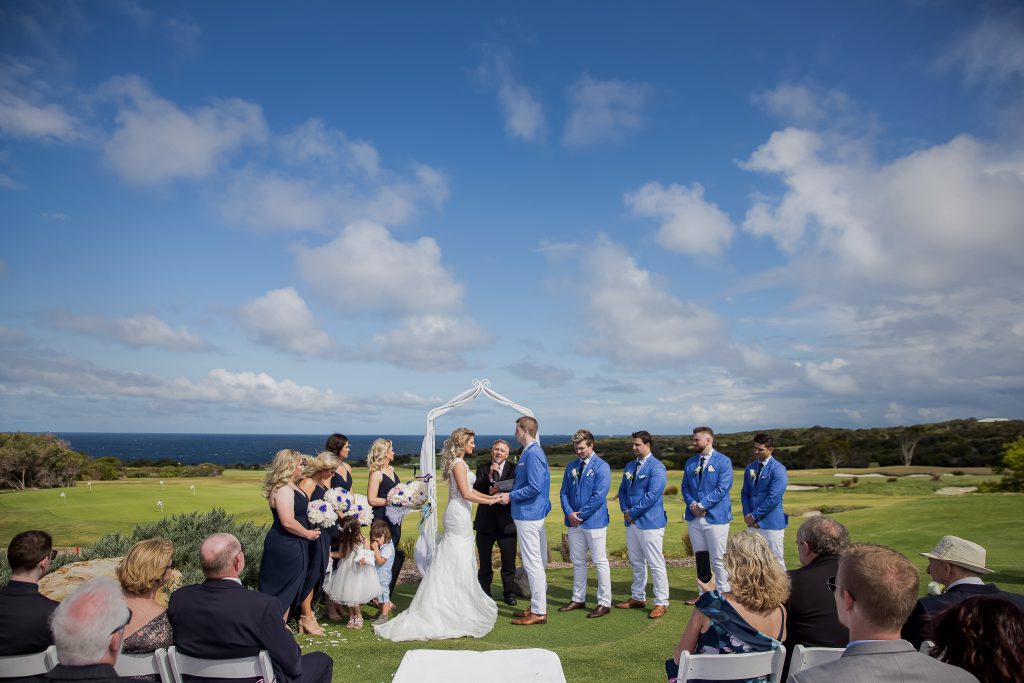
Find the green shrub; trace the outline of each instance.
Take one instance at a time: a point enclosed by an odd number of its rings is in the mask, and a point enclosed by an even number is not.
[[[894,483],[898,481],[898,478],[896,477],[889,477],[885,480],[889,483]]]
[[[679,494],[679,490],[678,486],[672,485],[668,485],[664,490],[664,496],[675,496]]]
[[[855,482],[853,479],[844,479],[840,482],[842,487],[848,488],[852,486]]]

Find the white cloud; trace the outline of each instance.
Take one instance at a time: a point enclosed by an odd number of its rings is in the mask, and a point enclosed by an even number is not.
[[[40,217],[50,220],[65,221],[68,217],[66,214],[58,212],[50,213],[45,212],[41,214],[40,213]]]
[[[645,83],[630,83],[619,80],[598,80],[585,73],[569,88],[568,95],[571,109],[562,142],[569,147],[579,147],[604,142],[621,140],[627,132],[642,128],[646,122],[643,110],[652,88]]]
[[[476,73],[483,83],[496,88],[499,103],[505,122],[505,131],[511,135],[526,141],[537,141],[543,139],[545,132],[545,119],[542,105],[533,95],[528,87],[515,78],[511,71],[509,55],[504,52],[490,50]]]
[[[132,184],[151,185],[178,179],[199,180],[212,174],[234,153],[247,144],[263,142],[268,135],[261,108],[257,105],[237,98],[221,99],[209,105],[186,112],[173,103],[156,95],[144,80],[136,76],[113,78],[99,89],[100,96],[117,102],[116,130],[103,147],[106,160],[122,179]]]
[[[534,382],[540,386],[549,387],[562,385],[573,378],[573,373],[567,369],[555,366],[539,364],[529,361],[523,361],[505,367],[510,373],[519,378]]]
[[[42,82],[33,65],[5,57],[0,63],[0,134],[17,139],[32,139],[47,142],[58,142],[67,143],[81,141],[86,137],[84,125],[61,104],[50,100],[53,96],[48,87]]]
[[[184,326],[173,330],[166,322],[151,314],[139,314],[117,319],[101,316],[76,315],[66,311],[57,311],[50,316],[50,320],[60,328],[84,334],[110,339],[133,348],[160,348],[168,351],[185,352],[205,351],[211,348],[201,337],[189,332]]]
[[[727,342],[723,323],[715,313],[698,305],[677,299],[656,283],[650,272],[639,267],[634,259],[621,246],[602,238],[589,254],[584,274],[590,278],[583,291],[586,298],[586,319],[591,321],[588,332],[580,342],[581,351],[599,355],[627,367],[658,367],[712,357],[718,358]]]
[[[485,345],[490,342],[491,336],[470,318],[462,316],[434,315],[417,315],[405,319],[400,326],[387,332],[374,335],[372,343],[363,349],[361,355],[368,359],[386,362],[402,367],[422,371],[439,371],[460,369],[466,366],[462,356],[465,352]]]
[[[1020,10],[1003,15],[986,17],[957,39],[952,48],[944,53],[937,63],[941,68],[955,68],[962,71],[967,81],[1000,85],[1024,77],[1024,19]]]
[[[378,151],[371,143],[361,140],[352,140],[341,130],[328,128],[322,119],[312,118],[296,127],[293,131],[280,137],[277,141],[283,160],[293,164],[340,162],[352,170],[362,172],[371,177],[377,175],[380,170],[380,160]]]
[[[834,88],[826,92],[820,92],[804,84],[784,82],[773,88],[758,91],[752,97],[753,102],[774,116],[788,123],[804,126],[811,126],[827,122],[834,125],[836,118],[841,118],[847,115],[853,107],[849,97],[842,89]]]
[[[294,288],[288,287],[267,292],[264,296],[251,300],[240,307],[239,316],[242,324],[262,342],[278,350],[304,355],[323,355],[335,350],[330,338],[318,325],[310,309]]]
[[[625,194],[624,201],[634,215],[661,219],[661,225],[655,239],[660,245],[672,251],[693,255],[711,254],[718,255],[730,242],[735,230],[730,218],[715,204],[704,200],[704,189],[698,182],[689,187],[673,184],[666,187],[652,181],[633,191]]]
[[[335,240],[318,247],[298,246],[296,257],[300,272],[316,291],[343,313],[373,311],[405,316],[453,314],[461,309],[464,288],[441,262],[441,249],[433,238],[423,237],[411,243],[395,240],[384,226],[367,221],[360,221],[347,226]]]
[[[18,183],[10,176],[6,174],[0,173],[0,188],[11,190],[18,190],[23,189],[23,186]]]
[[[843,368],[850,366],[849,362],[841,358],[836,358],[830,361],[822,363],[805,362],[804,367],[807,378],[812,384],[829,393],[840,394],[858,393],[859,388],[855,379],[843,372]]]
[[[196,55],[199,51],[199,43],[201,35],[201,29],[195,24],[187,20],[175,19],[171,18],[164,21],[164,25],[167,30],[173,45],[183,54],[189,56]]]

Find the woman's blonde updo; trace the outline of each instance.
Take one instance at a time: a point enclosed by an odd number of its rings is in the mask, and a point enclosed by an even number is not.
[[[392,443],[389,439],[378,438],[372,444],[367,457],[367,466],[370,472],[379,471],[384,469],[388,465],[387,456],[388,451],[392,449]]]
[[[320,472],[328,470],[335,471],[340,464],[340,460],[335,454],[328,451],[322,451],[316,457],[308,459],[304,465],[301,477],[304,478],[317,479]]]
[[[154,537],[134,544],[117,567],[116,574],[122,588],[125,592],[137,595],[144,595],[164,585],[163,577],[171,564],[174,548],[170,540],[160,537]]]

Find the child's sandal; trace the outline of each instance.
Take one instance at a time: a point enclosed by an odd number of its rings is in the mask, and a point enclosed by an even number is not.
[[[362,629],[363,625],[363,618],[361,614],[360,616],[356,617],[355,620],[355,624],[352,628],[356,630],[358,630]]]

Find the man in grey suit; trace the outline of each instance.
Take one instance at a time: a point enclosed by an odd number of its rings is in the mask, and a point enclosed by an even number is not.
[[[840,557],[837,576],[829,578],[828,587],[834,592],[839,621],[849,629],[850,642],[839,659],[789,675],[789,683],[872,683],[876,681],[901,681],[905,683],[956,683],[978,681],[974,676],[962,669],[943,663],[917,651],[912,644],[900,638],[900,629],[916,603],[919,581],[917,570],[906,557],[890,549],[873,545],[855,545],[844,551]]]

